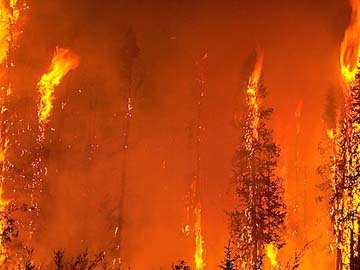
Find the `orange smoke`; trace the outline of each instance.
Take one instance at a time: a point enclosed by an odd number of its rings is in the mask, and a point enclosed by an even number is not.
[[[43,74],[38,84],[38,89],[40,94],[40,98],[38,112],[39,123],[42,125],[46,124],[48,121],[53,107],[54,93],[55,88],[60,84],[63,77],[70,71],[76,68],[79,64],[79,57],[73,54],[67,49],[57,48],[55,52],[48,73]]]
[[[346,84],[349,84],[355,80],[355,76],[357,72],[357,67],[360,55],[360,3],[358,0],[350,0],[351,5],[352,9],[351,20],[350,24],[346,30],[343,40],[341,44],[340,63],[341,71],[343,79]]]

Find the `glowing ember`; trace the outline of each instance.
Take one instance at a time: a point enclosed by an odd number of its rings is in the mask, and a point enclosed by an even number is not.
[[[54,93],[55,87],[59,85],[63,77],[70,71],[76,68],[79,64],[79,57],[73,54],[67,49],[57,48],[50,66],[49,72],[43,74],[38,84],[38,87],[40,95],[40,99],[38,112],[39,122],[42,126],[48,122],[53,107]]]

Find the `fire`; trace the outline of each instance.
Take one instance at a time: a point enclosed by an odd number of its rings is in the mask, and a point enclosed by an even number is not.
[[[259,111],[258,98],[258,86],[262,70],[263,60],[263,54],[261,51],[258,55],[257,61],[254,67],[254,69],[249,79],[247,91],[248,103],[250,109],[253,116],[252,128],[253,130],[254,137],[257,139],[258,135],[257,129],[259,121],[258,109]]]
[[[345,83],[344,92],[345,99],[344,114],[341,131],[336,132],[336,136],[335,153],[333,158],[332,171],[333,202],[331,212],[334,225],[334,232],[336,237],[338,265],[340,265],[342,270],[349,270],[354,259],[358,259],[357,249],[359,244],[359,240],[357,236],[359,234],[360,204],[360,185],[358,173],[358,166],[360,159],[359,101],[360,96],[359,85],[360,81],[357,78],[359,71],[358,63],[360,59],[360,2],[356,0],[351,0],[352,13],[350,24],[345,33],[344,39],[341,45],[340,63],[343,79]]]
[[[277,253],[278,251],[275,245],[271,243],[271,244],[266,245],[265,250],[266,255],[269,260],[271,266],[270,270],[274,269],[278,266],[277,257]]]
[[[3,0],[0,0],[0,63],[4,63],[8,56],[10,48],[11,49],[13,38],[19,34],[15,30],[14,32],[13,26],[15,26],[19,19],[20,15],[20,10],[17,6],[17,0],[11,0],[7,1]],[[12,63],[9,64],[12,65]]]
[[[326,132],[327,135],[330,140],[334,139],[334,130],[332,129],[327,129]]]
[[[195,216],[196,220],[195,225],[195,239],[196,247],[194,256],[195,262],[195,269],[197,270],[201,270],[203,269],[205,265],[203,259],[203,245],[204,241],[203,240],[201,226],[201,209],[199,208],[195,208]]]
[[[38,84],[38,88],[40,95],[40,99],[38,112],[39,122],[42,126],[48,122],[53,107],[54,93],[55,88],[60,84],[62,79],[67,73],[76,68],[79,64],[79,57],[73,54],[67,49],[57,48],[54,54],[49,71],[49,72],[43,74]]]
[[[350,24],[346,30],[341,46],[340,61],[341,72],[345,83],[349,84],[355,80],[355,76],[357,72],[357,66],[360,56],[360,2],[357,0],[350,0],[352,11]]]
[[[11,57],[15,44],[14,39],[18,36],[19,32],[16,28],[20,16],[20,12],[23,8],[27,8],[25,5],[19,9],[17,0],[0,0],[0,63],[1,67],[0,74],[2,81],[0,99],[1,117],[0,122],[1,126],[0,143],[0,165],[1,169],[0,200],[0,212],[2,216],[5,212],[9,202],[3,198],[3,184],[5,180],[5,174],[8,169],[6,162],[6,154],[10,140],[7,137],[8,128],[7,123],[7,118],[5,114],[7,112],[6,99],[11,93],[11,86],[9,81],[6,77],[8,70],[14,66],[12,57]],[[7,224],[5,223],[4,218],[0,218],[0,266],[4,264],[7,257],[7,251],[3,236],[5,232]]]

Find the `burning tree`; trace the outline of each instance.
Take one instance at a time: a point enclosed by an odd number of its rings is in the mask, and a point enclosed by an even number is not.
[[[331,209],[331,217],[334,228],[335,241],[336,245],[336,270],[351,270],[360,269],[360,247],[359,243],[360,237],[359,231],[360,219],[360,113],[360,71],[359,67],[360,55],[360,45],[359,41],[360,31],[360,3],[354,0],[350,1],[352,8],[352,15],[350,24],[345,33],[344,39],[341,45],[340,65],[342,76],[344,83],[344,106],[342,112],[342,118],[338,123],[335,129],[330,129],[328,133],[333,142],[333,154],[329,165],[332,193],[330,201]]]
[[[331,174],[332,195],[330,200],[331,208],[331,217],[334,227],[334,232],[336,240],[337,259],[336,266],[338,270],[343,269],[350,270],[359,269],[360,265],[359,261],[360,259],[359,254],[360,248],[359,244],[360,206],[360,181],[359,177],[360,173],[360,73],[359,70],[353,82],[349,85],[349,89],[345,96],[344,116],[340,123],[340,127],[336,131],[328,133],[332,136],[334,143],[334,153],[330,164]]]
[[[273,131],[267,127],[266,122],[271,116],[273,109],[265,107],[262,102],[266,95],[266,90],[260,79],[262,64],[262,55],[258,59],[253,72],[249,80],[247,92],[247,111],[242,124],[242,136],[240,144],[236,150],[233,168],[233,180],[235,184],[239,202],[239,207],[229,213],[230,217],[230,229],[233,241],[237,248],[237,252],[241,265],[241,269],[261,269],[267,246],[272,245],[278,249],[284,246],[284,241],[279,233],[283,230],[286,212],[283,200],[283,189],[280,177],[276,175],[277,162],[279,157],[280,151],[279,147],[273,142]]]

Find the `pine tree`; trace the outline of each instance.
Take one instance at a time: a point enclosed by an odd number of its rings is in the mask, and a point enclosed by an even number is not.
[[[224,259],[219,267],[224,270],[236,270],[237,268],[236,264],[237,258],[237,257],[233,255],[233,250],[231,247],[231,241],[229,241],[227,246],[225,248],[225,255]]]
[[[124,207],[128,174],[128,161],[129,139],[131,125],[133,114],[134,105],[136,98],[136,91],[139,86],[137,85],[138,81],[136,77],[135,69],[137,60],[140,54],[140,50],[138,46],[135,32],[130,28],[126,33],[124,42],[121,53],[122,75],[125,80],[127,85],[126,94],[126,109],[123,133],[123,144],[122,169],[120,178],[119,211],[117,228],[115,238],[115,247],[116,259],[119,259],[121,250],[122,234],[124,215]]]
[[[247,111],[242,124],[242,136],[241,141],[235,153],[233,168],[233,181],[236,186],[236,192],[238,196],[239,205],[236,209],[229,213],[230,217],[230,229],[232,238],[236,246],[242,269],[261,269],[264,255],[264,247],[268,244],[273,243],[279,250],[285,244],[280,234],[284,227],[284,223],[286,212],[283,200],[283,193],[282,182],[279,176],[276,175],[277,162],[280,154],[280,150],[273,140],[273,131],[267,127],[266,121],[270,119],[273,109],[267,108],[261,104],[266,96],[265,86],[256,79],[251,78],[247,92]]]

